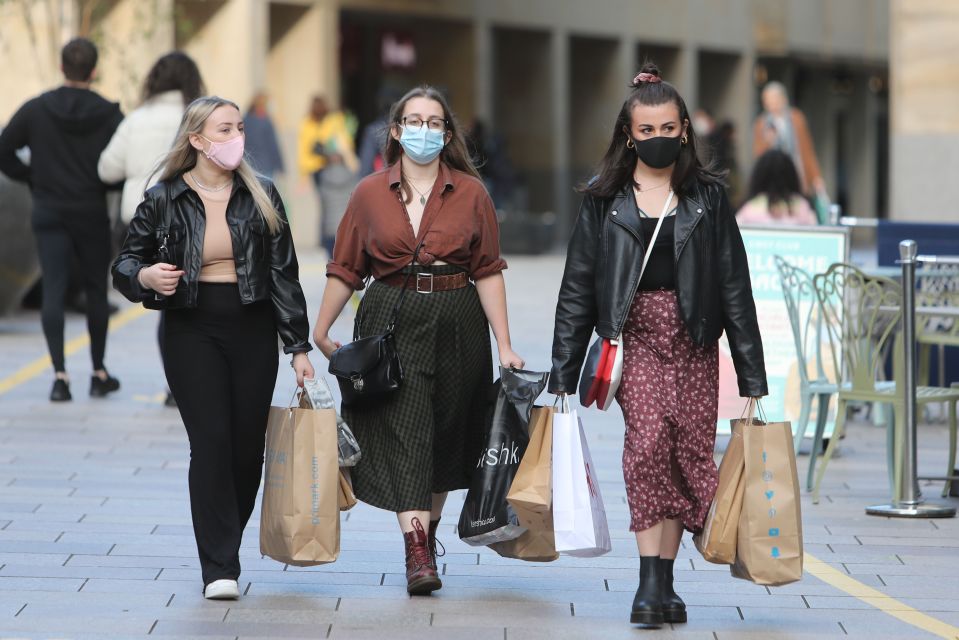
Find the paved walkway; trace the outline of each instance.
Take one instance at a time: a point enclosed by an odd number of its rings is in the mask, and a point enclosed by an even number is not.
[[[583,413],[615,543],[611,554],[597,559],[563,558],[549,565],[526,564],[462,544],[453,532],[463,495],[451,496],[439,534],[449,553],[441,559],[445,587],[433,597],[410,599],[404,591],[403,546],[392,515],[361,505],[343,517],[342,555],[335,564],[309,569],[290,568],[259,556],[256,526],[249,527],[243,548],[242,598],[236,603],[202,600],[185,484],[189,449],[177,412],[162,407],[164,388],[155,345],[155,317],[125,306],[118,315],[123,324],[111,334],[107,361],[124,384],[117,396],[95,402],[86,396],[89,362],[85,346],[68,358],[76,401],[59,407],[46,402],[51,377],[46,369],[22,369],[45,353],[36,312],[0,320],[0,638],[140,638],[148,635],[187,638],[467,638],[471,640],[590,638],[864,638],[959,637],[959,523],[955,520],[890,520],[865,516],[862,507],[887,500],[882,431],[855,423],[827,474],[822,503],[815,507],[803,496],[805,538],[809,573],[799,584],[769,589],[730,578],[725,568],[703,562],[687,538],[678,563],[677,588],[690,605],[689,623],[655,632],[635,629],[628,624],[628,609],[636,586],[638,562],[628,520],[619,462],[622,430],[619,411]],[[560,258],[513,259],[508,281],[515,347],[534,369],[547,369],[555,294],[562,267]],[[921,429],[920,467],[939,474],[945,464],[946,432],[938,425]],[[323,281],[319,255],[304,255],[304,282],[315,314]],[[276,391],[275,402],[287,402],[294,383],[285,364]],[[70,317],[67,337],[83,335],[82,319]],[[336,328],[341,339],[349,337],[348,318]]]

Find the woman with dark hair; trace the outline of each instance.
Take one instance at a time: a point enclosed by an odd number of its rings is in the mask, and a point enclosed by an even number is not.
[[[792,159],[787,153],[773,149],[763,153],[756,162],[751,175],[747,200],[739,210],[736,217],[740,224],[776,224],[815,225],[818,221],[815,213],[806,198],[801,194],[800,179]]]
[[[121,206],[121,220],[128,224],[143,197],[145,190],[154,184],[158,161],[170,150],[186,106],[205,92],[198,66],[188,55],[175,50],[159,58],[147,74],[142,91],[142,104],[123,120],[99,160],[98,169],[101,180],[108,183],[124,182]]]
[[[742,397],[759,397],[768,393],[762,349],[743,242],[719,176],[697,158],[695,135],[685,103],[673,85],[663,81],[656,66],[648,62],[634,79],[613,128],[611,140],[596,177],[583,188],[584,198],[570,244],[556,311],[550,391],[560,395],[574,392],[593,329],[602,338],[621,341],[624,349],[623,377],[616,396],[626,420],[623,469],[631,517],[630,530],[635,532],[640,556],[640,578],[631,613],[631,623],[655,626],[687,620],[686,606],[673,589],[673,566],[684,529],[700,532],[717,486],[717,471],[713,457],[718,400],[718,341],[724,329],[728,337]]]
[[[143,103],[121,122],[108,145],[101,154],[98,165],[100,179],[108,183],[124,182],[121,201],[120,218],[115,227],[114,235],[117,243],[122,243],[128,226],[147,189],[155,184],[160,170],[159,163],[170,150],[176,136],[186,106],[203,94],[205,90],[197,64],[187,55],[177,50],[159,58],[147,74],[142,91]],[[162,353],[163,347],[163,320],[162,315],[157,333]],[[168,407],[176,407],[174,395],[168,391],[165,402]]]
[[[327,333],[353,292],[363,288],[368,277],[374,278],[357,312],[360,336],[384,333],[404,287],[409,288],[396,322],[396,347],[405,373],[401,388],[375,404],[342,408],[364,454],[352,471],[356,498],[396,513],[405,540],[408,593],[426,595],[442,586],[436,570],[436,533],[447,491],[468,487],[470,473],[483,442],[489,385],[492,381],[490,326],[497,340],[500,363],[506,367],[523,367],[524,361],[511,349],[503,272],[506,266],[499,253],[498,225],[492,202],[469,158],[460,128],[443,95],[427,85],[409,91],[391,108],[389,136],[385,152],[387,167],[364,178],[353,192],[336,236],[333,258],[327,269],[328,279],[314,332],[314,341],[328,359],[339,345]]]

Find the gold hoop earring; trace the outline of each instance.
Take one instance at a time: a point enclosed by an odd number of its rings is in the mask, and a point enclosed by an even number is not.
[[[628,138],[626,143],[626,147],[631,150],[635,148],[635,144],[633,142],[631,138]]]
[[[682,144],[684,145],[688,143],[688,136],[684,134],[681,140]]]

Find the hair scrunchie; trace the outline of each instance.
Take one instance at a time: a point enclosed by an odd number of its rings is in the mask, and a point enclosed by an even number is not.
[[[661,77],[657,75],[650,73],[644,72],[640,72],[633,80],[633,84],[638,85],[642,83],[658,83],[662,81]]]

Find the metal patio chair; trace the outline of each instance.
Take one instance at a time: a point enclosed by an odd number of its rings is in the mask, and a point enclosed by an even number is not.
[[[816,475],[813,490],[813,502],[818,503],[822,478],[843,432],[848,404],[856,402],[880,403],[892,406],[891,419],[887,421],[887,455],[893,500],[898,500],[898,478],[901,472],[901,458],[895,453],[900,449],[905,432],[904,401],[896,380],[902,380],[903,363],[901,343],[897,332],[900,322],[902,298],[901,285],[888,278],[869,276],[852,265],[838,263],[832,265],[825,273],[816,275],[813,279],[829,344],[832,363],[839,386],[835,428]],[[949,402],[951,441],[949,457],[949,475],[955,464],[956,405],[959,400],[959,389],[925,386],[918,386],[917,402],[920,406],[931,403]],[[891,337],[893,341],[894,381],[878,381],[879,374]]]

